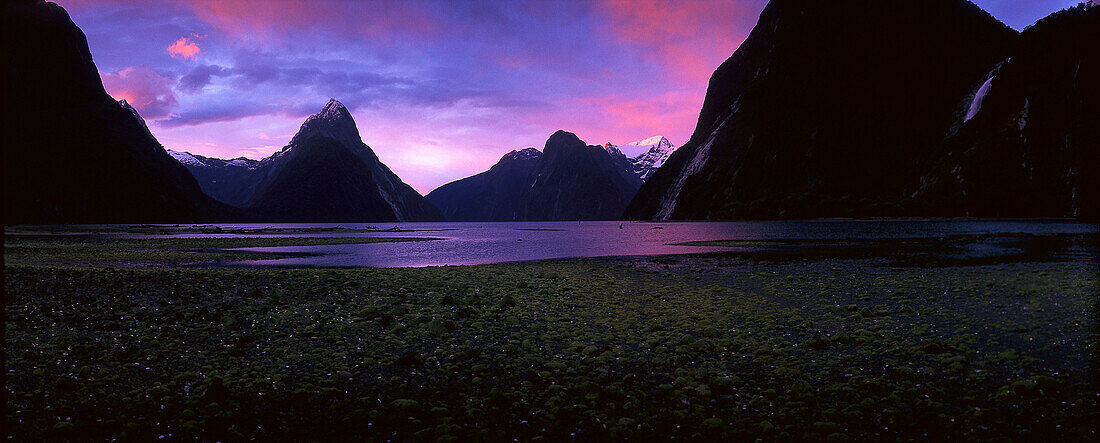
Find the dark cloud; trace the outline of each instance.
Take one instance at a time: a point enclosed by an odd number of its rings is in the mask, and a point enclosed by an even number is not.
[[[261,105],[250,103],[240,103],[242,104],[215,105],[189,110],[179,114],[173,114],[169,118],[160,120],[156,123],[160,126],[168,128],[183,126],[191,126],[215,122],[236,121],[248,117],[260,115],[268,115],[278,113],[281,109],[274,109]]]
[[[210,84],[213,76],[225,76],[231,73],[231,69],[216,65],[198,65],[178,80],[177,89],[185,93],[192,94],[200,92],[206,85]]]

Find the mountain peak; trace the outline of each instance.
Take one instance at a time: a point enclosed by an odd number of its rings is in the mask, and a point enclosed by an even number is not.
[[[648,154],[652,151],[655,153],[661,152],[666,154],[676,149],[668,139],[660,135],[656,135],[648,138],[619,145],[613,145],[609,143],[609,147],[618,148],[627,158],[635,159]]]
[[[547,148],[556,147],[577,146],[575,145],[585,146],[584,142],[582,141],[573,133],[562,130],[559,130],[550,136],[546,143],[543,151],[545,154]]]
[[[536,160],[541,157],[541,152],[531,146],[520,150],[514,150],[504,155],[500,161],[513,161]]]
[[[661,135],[656,135],[645,139],[631,143],[629,144],[643,145],[658,144],[662,142],[666,142],[667,144],[667,139]]]
[[[339,118],[345,115],[350,115],[350,114],[344,105],[334,98],[331,98],[324,107],[321,112],[316,115],[326,119],[332,119]]]
[[[299,144],[309,137],[319,135],[336,139],[350,149],[355,150],[362,141],[353,118],[345,106],[334,98],[328,101],[321,111],[308,117],[292,140],[290,144]]]

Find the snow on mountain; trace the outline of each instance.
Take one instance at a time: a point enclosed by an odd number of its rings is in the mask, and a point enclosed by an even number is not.
[[[665,148],[674,150],[670,142],[663,136],[658,135],[649,138],[620,145],[614,145],[626,156],[632,159],[647,153],[654,147],[662,146]]]
[[[170,156],[182,164],[189,166],[215,168],[234,167],[239,168],[254,169],[258,168],[261,162],[243,157],[227,160],[220,159],[191,154],[187,152],[175,151],[170,149],[166,149]]]
[[[667,159],[676,148],[664,137],[659,135],[621,145],[606,144],[605,149],[611,153],[620,152],[630,160],[634,167],[634,172],[645,182]]]
[[[233,159],[227,162],[226,165],[229,166],[241,167],[251,169],[258,167],[259,161],[246,158],[242,157],[238,157],[240,158]]]
[[[189,153],[171,150],[167,150],[169,155],[179,162],[185,165],[202,166],[208,166],[208,165]]]
[[[502,160],[520,160],[518,161],[537,159],[541,157],[542,153],[535,148],[530,147],[519,150],[514,150],[502,157]]]

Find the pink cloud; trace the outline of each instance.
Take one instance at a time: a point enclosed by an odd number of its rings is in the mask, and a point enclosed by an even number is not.
[[[747,35],[756,19],[761,2],[749,0],[604,0],[599,7],[607,15],[612,36],[620,41],[639,47],[647,56],[657,59],[681,85],[705,85],[710,76],[720,63],[730,56]]]
[[[169,55],[174,58],[197,59],[198,54],[202,52],[195,40],[200,40],[205,37],[192,34],[191,38],[185,37],[180,38],[167,48]]]
[[[441,28],[441,24],[415,3],[395,1],[345,1],[323,0],[311,1],[289,0],[267,0],[260,2],[245,2],[237,0],[183,0],[185,4],[201,19],[233,35],[248,35],[262,40],[289,38],[295,31],[308,30],[328,30],[339,33],[350,33],[379,38],[387,38],[394,34],[409,34],[428,35],[433,34]]]
[[[101,79],[107,92],[117,99],[124,99],[137,109],[145,119],[155,119],[168,116],[170,112],[178,103],[177,98],[171,87],[176,83],[172,78],[163,76],[148,68],[142,67],[128,67],[115,73],[100,72]]]
[[[604,143],[609,141],[617,144],[629,142],[642,138],[655,135],[664,135],[677,145],[686,142],[696,122],[703,98],[702,92],[671,91],[654,97],[641,98],[616,95],[595,97],[584,97],[575,99],[576,106],[584,110],[585,119],[573,121],[570,127],[588,143]]]

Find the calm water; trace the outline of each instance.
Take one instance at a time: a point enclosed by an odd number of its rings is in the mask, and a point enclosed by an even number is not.
[[[627,223],[613,222],[545,222],[399,223],[400,229],[415,232],[325,232],[291,235],[295,236],[386,237],[434,237],[442,240],[415,242],[252,248],[244,248],[250,251],[286,252],[306,252],[316,256],[246,262],[241,264],[265,266],[355,266],[384,267],[464,265],[576,257],[677,254],[730,251],[739,248],[676,245],[683,242],[713,240],[861,240],[895,238],[934,238],[963,235],[1002,234],[1097,234],[1100,230],[1095,224],[1052,221],[911,220],[816,220],[818,221]],[[225,224],[220,226],[226,229],[242,227],[332,227],[338,224]],[[187,234],[205,237],[233,236],[229,234]],[[344,228],[364,228],[364,224],[339,224]],[[386,229],[393,224],[375,225]]]

